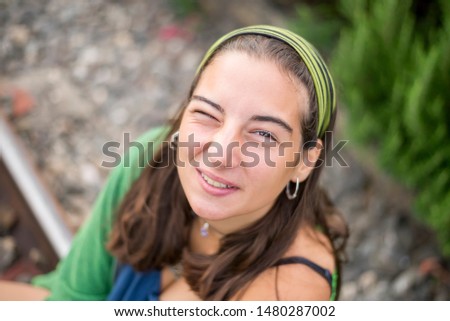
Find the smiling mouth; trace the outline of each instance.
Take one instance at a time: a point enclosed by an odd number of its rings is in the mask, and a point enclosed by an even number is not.
[[[217,188],[226,189],[236,189],[237,187],[230,185],[224,184],[216,181],[206,175],[207,174],[201,173],[201,175],[205,182],[210,185]]]

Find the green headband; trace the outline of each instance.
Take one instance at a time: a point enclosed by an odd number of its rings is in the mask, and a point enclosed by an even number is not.
[[[278,27],[263,25],[256,25],[235,30],[225,35],[215,42],[209,49],[198,67],[197,72],[198,73],[219,47],[228,40],[236,36],[250,34],[261,35],[277,39],[287,44],[295,50],[304,62],[312,78],[314,84],[318,105],[318,113],[319,121],[317,131],[318,138],[323,136],[330,122],[331,117],[336,107],[336,101],[334,84],[330,74],[323,60],[315,48],[307,41],[298,35],[288,30]]]

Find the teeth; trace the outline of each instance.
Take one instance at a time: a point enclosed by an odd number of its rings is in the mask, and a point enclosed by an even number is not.
[[[216,181],[212,179],[205,175],[206,174],[201,173],[201,174],[203,178],[208,184],[218,188],[231,188],[233,187]]]

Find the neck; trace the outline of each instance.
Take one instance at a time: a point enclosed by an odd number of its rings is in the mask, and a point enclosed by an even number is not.
[[[214,223],[212,223],[201,218],[199,218],[200,226],[200,234],[202,237],[206,237],[210,236],[220,240],[225,234],[219,230],[214,226]]]
[[[207,222],[201,218],[197,218],[193,223],[190,238],[190,247],[192,251],[198,253],[208,255],[212,255],[216,254],[219,249],[220,245],[220,240],[225,235],[217,231],[213,226],[209,225],[207,232],[202,235],[202,229]]]
[[[234,233],[240,230],[253,224],[263,216],[266,212],[264,214],[260,213],[256,215],[251,214],[249,215],[243,215],[235,216],[220,220],[205,220],[201,217],[202,222],[208,222],[210,231],[212,229],[221,237],[228,234]]]

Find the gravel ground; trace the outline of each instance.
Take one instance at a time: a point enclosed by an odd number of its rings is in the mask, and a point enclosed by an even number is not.
[[[175,111],[186,92],[202,54],[217,36],[238,26],[256,23],[270,23],[281,25],[283,16],[266,1],[247,1],[244,5],[238,1],[219,2],[201,1],[204,15],[193,14],[183,17],[178,16],[165,0],[152,1],[136,0],[123,2],[102,0],[88,1],[43,0],[10,1],[0,0],[0,108],[6,111],[48,186],[61,204],[72,225],[77,228],[85,218],[109,170],[100,165],[105,158],[101,148],[108,140],[122,141],[123,133],[129,133],[134,139],[149,128],[161,123]],[[345,148],[345,159],[351,167],[332,166],[326,169],[322,183],[347,219],[351,230],[348,246],[348,262],[344,268],[344,278],[341,300],[450,300],[449,272],[443,268],[433,234],[413,217],[410,205],[412,197],[396,184],[362,161],[349,142]]]

